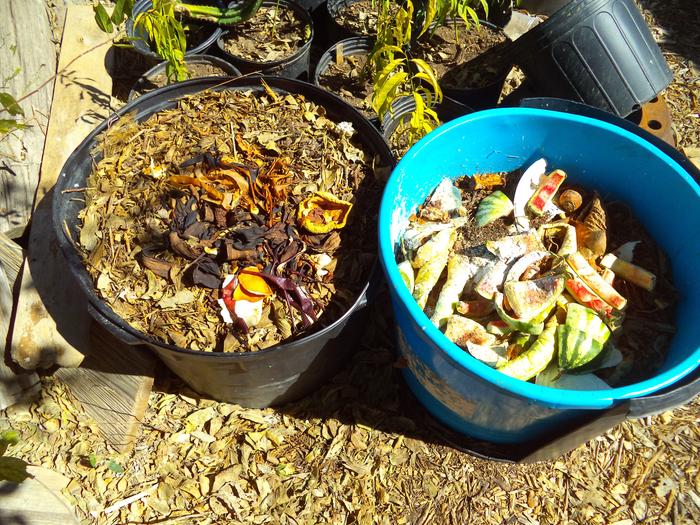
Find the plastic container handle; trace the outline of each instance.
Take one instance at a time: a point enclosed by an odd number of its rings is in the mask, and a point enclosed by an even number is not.
[[[564,99],[545,97],[522,98],[518,106],[523,107],[556,111],[579,115],[604,121],[622,128],[641,137],[651,143],[683,167],[696,181],[700,184],[700,170],[684,155],[664,141],[633,123],[608,112],[582,103]]]
[[[700,392],[700,370],[696,370],[690,377],[687,377],[682,380],[680,385],[676,384],[670,387],[669,391],[629,400],[628,418],[638,418],[655,415],[681,406],[686,404],[693,400]]]

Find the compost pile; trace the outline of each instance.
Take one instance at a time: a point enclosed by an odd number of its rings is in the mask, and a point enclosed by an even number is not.
[[[661,365],[675,329],[673,323],[676,298],[666,257],[623,202],[605,202],[596,192],[567,184],[567,174],[559,169],[547,173],[545,159],[540,159],[523,172],[478,174],[455,181],[444,179],[412,218],[402,238],[399,271],[417,303],[450,340],[486,364],[512,377],[550,387],[583,390],[604,389],[646,379]]]
[[[242,91],[206,92],[182,99],[174,109],[162,111],[141,123],[125,115],[104,133],[94,154],[98,160],[88,180],[78,244],[99,296],[131,326],[154,339],[193,350],[234,352],[259,350],[330,324],[346,312],[366,282],[376,252],[374,231],[379,188],[372,170],[373,159],[362,150],[351,123],[330,121],[322,108],[298,95],[278,94],[267,88],[264,92]]]

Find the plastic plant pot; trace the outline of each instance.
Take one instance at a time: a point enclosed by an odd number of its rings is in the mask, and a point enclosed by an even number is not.
[[[507,54],[500,51],[507,49],[508,45],[504,44],[488,50],[482,55],[493,54],[502,66],[502,73],[495,76],[492,82],[479,87],[469,87],[450,85],[441,80],[440,84],[443,94],[456,101],[475,109],[488,109],[496,106],[506,78],[512,66]],[[446,19],[443,26],[449,26],[456,24],[460,32],[476,30],[473,24],[468,28],[462,19]],[[498,32],[503,32],[500,28],[489,22],[481,20],[479,30],[486,30]],[[432,27],[433,31],[436,23]]]
[[[416,106],[413,97],[401,97],[392,103],[391,111],[385,115],[381,125],[382,129],[382,134],[387,142],[391,145],[391,138],[401,124],[410,118]],[[473,112],[472,108],[453,100],[448,97],[443,96],[442,103],[438,105],[435,109],[441,122],[445,123],[459,117]]]
[[[297,3],[289,0],[266,0],[262,2],[261,7],[286,9],[294,11],[300,19],[308,25],[310,32],[306,41],[300,48],[291,55],[282,59],[266,62],[250,60],[232,54],[226,50],[224,44],[228,31],[223,32],[216,41],[218,53],[245,74],[252,73],[259,73],[267,75],[275,75],[288,78],[307,78],[309,72],[311,43],[314,37],[313,21],[308,10]]]
[[[345,8],[359,2],[359,0],[326,0],[326,11],[328,27],[326,36],[328,45],[343,40],[350,38],[363,37],[373,37],[376,33],[370,34],[366,34],[354,30],[343,25],[338,22],[338,18]]]
[[[257,408],[283,404],[300,398],[316,389],[341,368],[358,346],[367,311],[364,307],[372,291],[377,285],[378,271],[371,272],[364,286],[346,312],[334,322],[307,336],[257,352],[231,353],[200,352],[162,343],[130,326],[96,295],[92,281],[77,250],[71,241],[78,233],[80,225],[78,214],[85,204],[62,190],[84,186],[94,161],[91,154],[100,134],[119,117],[134,112],[137,120],[143,120],[160,111],[174,107],[179,99],[208,89],[264,91],[264,83],[280,94],[291,93],[303,95],[306,99],[324,107],[329,118],[351,123],[367,153],[377,158],[376,169],[389,171],[394,163],[392,155],[380,134],[364,117],[339,98],[311,84],[289,79],[274,77],[237,78],[226,80],[214,76],[170,85],[148,93],[129,103],[95,129],[70,156],[59,175],[52,212],[59,245],[86,300],[91,316],[125,344],[144,346],[151,350],[176,374],[198,393],[207,397]]]
[[[130,40],[134,49],[146,56],[159,61],[163,59],[150,47],[148,35],[141,27],[135,25],[134,21],[138,15],[150,9],[153,4],[152,0],[137,0],[133,8],[132,15],[126,22],[126,35]],[[205,53],[216,41],[218,37],[222,34],[222,28],[211,25],[211,34],[194,47],[187,46],[185,54],[187,56]],[[199,3],[210,4],[207,2],[202,2],[192,1],[193,4]]]
[[[628,122],[619,126],[592,117],[534,108],[497,108],[461,117],[442,126],[421,140],[402,158],[385,187],[380,210],[379,238],[380,260],[386,275],[399,334],[399,349],[409,365],[404,371],[405,381],[420,401],[438,421],[458,432],[488,442],[520,444],[551,439],[563,430],[592,419],[625,403],[666,389],[672,392],[679,381],[697,371],[700,358],[700,284],[696,278],[697,243],[692,241],[700,231],[700,214],[688,212],[700,207],[699,171],[665,152],[669,146]],[[514,170],[543,157],[568,173],[571,181],[597,190],[613,199],[624,200],[670,259],[676,288],[683,291],[677,307],[676,332],[662,368],[645,380],[622,387],[598,391],[559,390],[513,379],[479,362],[447,339],[429,320],[404,285],[395,260],[400,235],[414,211],[445,176],[453,178],[476,173]]]
[[[512,58],[523,70],[533,84],[537,95],[568,99],[585,103],[624,117],[638,109],[668,86],[672,79],[672,74],[644,19],[632,0],[572,0],[549,18],[514,41],[511,47]]]
[[[151,79],[159,75],[165,74],[167,62],[161,62],[149,70],[140,77],[134,85],[129,94],[128,99],[130,101],[136,98],[141,94],[158,88],[153,85]],[[236,77],[241,76],[241,72],[231,64],[218,57],[207,55],[194,55],[185,57],[185,64],[189,66],[197,64],[207,64],[215,66],[219,68],[229,76]]]
[[[342,46],[342,56],[345,57],[359,55],[369,55],[373,47],[373,41],[366,37],[352,37],[335,43],[323,53],[317,62],[313,78],[314,84],[321,87],[320,79],[323,74],[337,58],[338,48]],[[374,116],[368,117],[373,124],[378,128],[380,127],[380,120],[372,110]]]

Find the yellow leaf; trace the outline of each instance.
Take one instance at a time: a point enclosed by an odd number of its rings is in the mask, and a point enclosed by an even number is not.
[[[372,103],[373,107],[380,117],[384,115],[388,109],[391,103],[398,95],[397,91],[408,78],[408,74],[404,71],[400,71],[395,73],[384,82],[378,86],[378,90],[374,92]]]
[[[421,30],[418,36],[419,37],[425,33],[435,18],[437,13],[437,0],[427,0],[425,7],[425,19]]]

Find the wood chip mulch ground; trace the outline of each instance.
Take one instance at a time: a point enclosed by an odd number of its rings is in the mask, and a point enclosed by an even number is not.
[[[15,406],[0,414],[0,430],[11,426],[21,433],[21,443],[9,451],[29,462],[53,469],[71,480],[62,492],[85,524],[237,524],[460,524],[700,524],[700,399],[670,412],[624,423],[555,461],[526,465],[511,465],[480,460],[449,446],[408,394],[397,368],[389,320],[382,313],[387,307],[381,303],[373,308],[374,323],[368,328],[364,344],[348,367],[312,397],[278,410],[257,410],[199,399],[167,372],[157,379],[140,435],[132,451],[118,454],[98,435],[96,426],[73,401],[68,387],[52,377],[44,377],[42,399],[28,406]],[[642,0],[641,4],[676,78],[666,92],[681,147],[700,147],[700,45],[696,39],[700,20],[700,6],[693,0]]]

